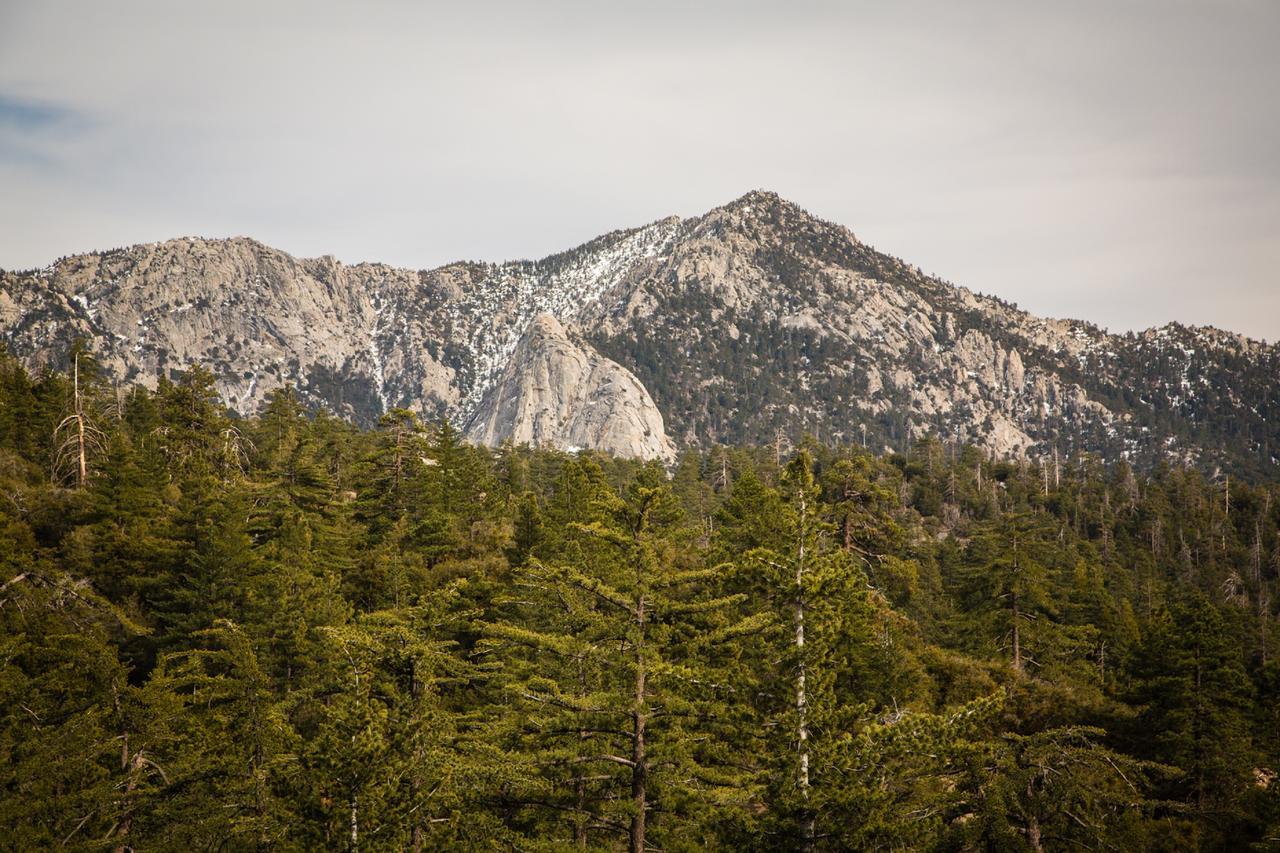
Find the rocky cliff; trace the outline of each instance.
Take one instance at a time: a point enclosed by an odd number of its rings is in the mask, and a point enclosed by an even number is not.
[[[35,368],[62,369],[73,338],[86,337],[115,377],[146,384],[198,362],[213,371],[228,405],[246,414],[287,381],[313,404],[369,424],[391,406],[408,406],[428,418],[450,417],[486,443],[509,438],[666,458],[674,445],[771,441],[780,434],[903,449],[925,433],[977,443],[1010,456],[1085,449],[1143,464],[1172,459],[1237,468],[1274,467],[1280,451],[1280,349],[1218,330],[1171,325],[1139,334],[1112,335],[1086,322],[1039,319],[1007,303],[933,278],[769,192],[754,192],[703,215],[610,233],[573,250],[536,261],[452,264],[426,272],[291,256],[251,240],[182,239],[66,258],[38,271],[0,273],[0,333],[9,347]]]
[[[665,432],[662,416],[644,387],[629,371],[599,354],[584,342],[572,340],[560,322],[548,314],[540,314],[532,323],[497,382],[486,392],[466,432],[472,442],[495,446],[507,441],[572,450],[596,448],[619,456],[673,460],[677,452]]]

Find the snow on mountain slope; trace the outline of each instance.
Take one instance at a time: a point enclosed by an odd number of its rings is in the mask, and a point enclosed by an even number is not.
[[[0,273],[0,335],[33,368],[62,369],[73,338],[89,338],[111,375],[153,385],[159,376],[198,364],[210,369],[229,406],[249,414],[286,381],[295,384],[310,403],[368,424],[396,405],[467,425],[495,386],[521,387],[517,352],[537,316],[547,315],[565,326],[568,335],[638,379],[645,393],[621,422],[650,423],[643,400],[651,399],[678,445],[766,441],[809,432],[826,441],[857,441],[900,450],[929,433],[983,444],[998,454],[1017,455],[1086,449],[1148,465],[1169,457],[1208,465],[1273,466],[1280,451],[1280,349],[1217,330],[1170,326],[1136,335],[1113,335],[1085,322],[1039,319],[1003,302],[925,275],[918,268],[864,245],[846,228],[819,219],[771,193],[756,191],[696,218],[662,220],[640,228],[612,232],[570,251],[536,261],[451,264],[421,273],[377,264],[344,265],[331,258],[298,259],[249,239],[183,239],[67,258],[39,271]],[[573,402],[548,388],[536,398],[571,420]]]
[[[539,262],[508,263],[489,267],[486,275],[444,309],[452,329],[461,330],[470,362],[471,382],[457,403],[459,413],[471,413],[502,369],[536,316],[543,314],[570,321],[642,264],[668,250],[677,231],[678,220],[666,219],[632,231],[615,233],[569,253]]]

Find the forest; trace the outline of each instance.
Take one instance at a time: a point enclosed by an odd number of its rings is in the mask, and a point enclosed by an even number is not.
[[[1240,851],[1280,849],[1280,645],[1271,627],[1280,601],[1280,483],[1162,464],[1146,470],[1087,455],[1011,461],[930,437],[888,456],[796,437],[797,444],[688,450],[671,469],[589,453],[467,446],[456,429],[395,408],[368,431],[304,407],[286,386],[251,420],[230,416],[201,368],[148,389],[113,385],[81,345],[66,371],[36,376],[0,353],[0,827],[0,847],[16,850],[522,850]]]

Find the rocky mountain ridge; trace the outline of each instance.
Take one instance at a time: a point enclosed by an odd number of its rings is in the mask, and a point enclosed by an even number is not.
[[[0,333],[9,347],[33,368],[62,369],[72,340],[86,337],[112,375],[152,385],[160,374],[200,363],[212,370],[229,407],[249,414],[277,387],[293,382],[310,403],[369,424],[390,407],[408,406],[428,418],[450,417],[478,441],[526,440],[563,447],[599,447],[630,455],[669,458],[677,446],[774,441],[810,432],[820,439],[902,449],[927,432],[976,443],[1006,456],[1086,449],[1145,465],[1171,459],[1238,468],[1274,467],[1280,448],[1279,348],[1215,329],[1174,326],[1115,336],[1087,323],[1036,318],[1008,303],[949,284],[869,247],[840,225],[820,220],[770,192],[754,192],[699,217],[668,219],[602,236],[571,251],[536,261],[457,263],[426,271],[294,257],[246,238],[223,240],[183,239],[67,258],[36,272],[0,272]]]

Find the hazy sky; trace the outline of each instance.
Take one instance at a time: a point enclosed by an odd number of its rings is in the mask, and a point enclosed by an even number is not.
[[[613,2],[409,3],[69,2],[0,0],[0,268],[38,267],[61,255],[183,235],[250,235],[293,253],[429,267],[451,260],[536,257],[669,214],[695,215],[754,188],[772,189],[819,215],[846,224],[863,240],[957,283],[1012,300],[1037,313],[1088,319],[1117,330],[1181,321],[1217,325],[1276,341],[1280,327],[1280,0],[1045,2]]]

